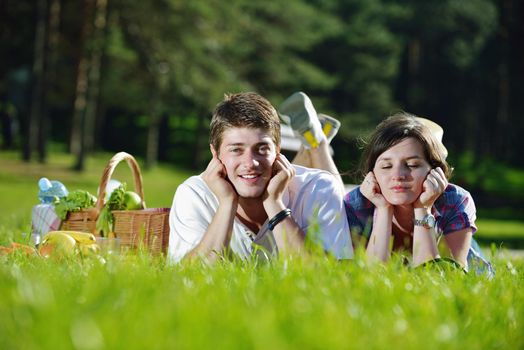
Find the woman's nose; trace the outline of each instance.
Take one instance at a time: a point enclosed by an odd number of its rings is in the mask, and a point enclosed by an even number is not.
[[[403,180],[407,178],[408,174],[408,170],[406,167],[402,166],[394,166],[393,169],[393,179],[396,180]]]

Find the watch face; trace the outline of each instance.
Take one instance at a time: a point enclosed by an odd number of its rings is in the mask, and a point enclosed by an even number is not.
[[[422,226],[429,229],[430,228],[434,228],[436,225],[436,221],[435,217],[431,214],[427,214],[425,217],[420,220],[415,220],[415,225],[420,226]]]
[[[434,228],[436,223],[435,217],[432,215],[428,215],[426,218],[426,224],[428,228]]]

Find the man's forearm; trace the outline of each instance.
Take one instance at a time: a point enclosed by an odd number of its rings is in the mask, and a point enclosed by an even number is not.
[[[272,230],[279,252],[283,254],[293,252],[299,252],[303,250],[305,238],[305,235],[295,221],[293,217],[292,211],[288,216],[282,219]],[[265,202],[264,207],[270,221],[273,218],[281,212],[286,209],[285,205],[280,201]]]
[[[304,247],[305,238],[305,234],[300,228],[295,221],[292,216],[289,216],[283,220],[274,228],[273,233],[277,245],[280,253],[285,254],[296,252],[302,252]]]
[[[230,242],[233,229],[233,224],[237,206],[234,202],[220,204],[215,214],[202,239],[196,247],[186,254],[185,259],[192,259],[200,257],[204,258],[210,262],[215,261],[224,250],[229,247]]]

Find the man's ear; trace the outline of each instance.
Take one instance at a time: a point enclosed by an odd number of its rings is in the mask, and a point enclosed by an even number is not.
[[[210,150],[214,158],[216,158],[214,157],[218,158],[218,153],[215,149],[212,144],[209,144],[210,148]]]

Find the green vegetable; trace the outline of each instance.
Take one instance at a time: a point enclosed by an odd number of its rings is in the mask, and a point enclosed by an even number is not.
[[[56,213],[62,220],[66,219],[68,212],[78,211],[82,209],[90,208],[94,207],[97,200],[95,196],[84,190],[73,190],[66,196],[55,200],[54,204]]]
[[[125,209],[125,201],[126,183],[122,183],[120,186],[113,190],[107,202],[99,214],[96,224],[96,229],[102,237],[107,237],[110,232],[113,232],[114,222],[114,218],[110,210],[121,210]]]

